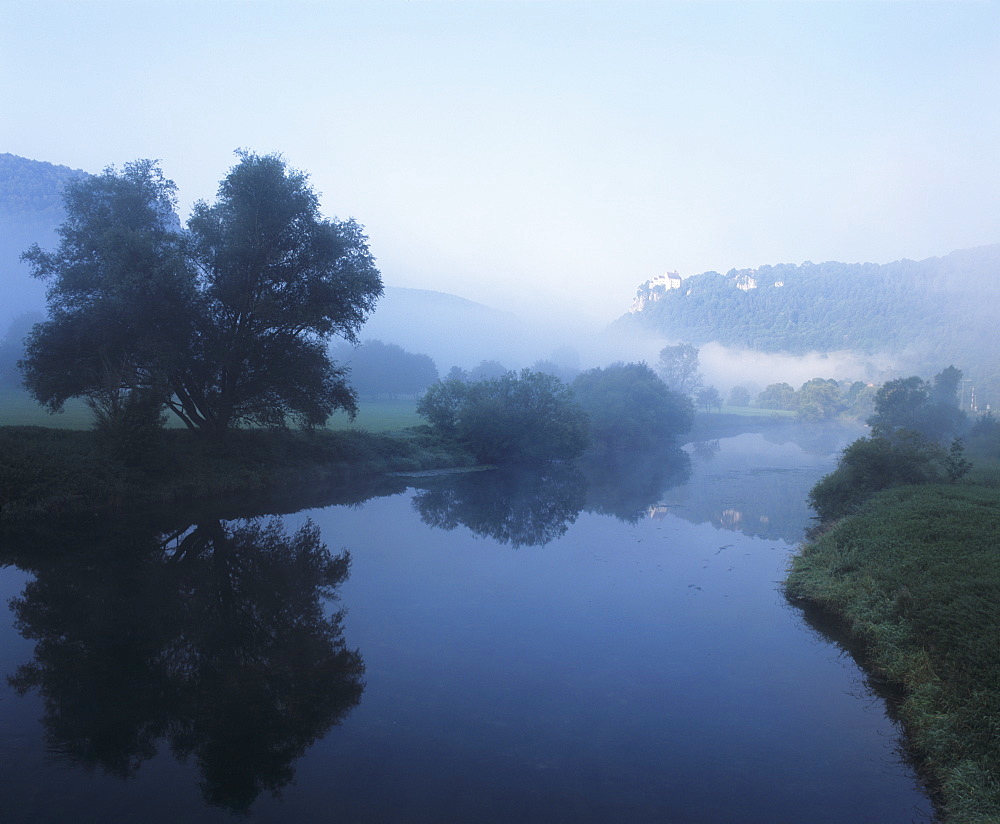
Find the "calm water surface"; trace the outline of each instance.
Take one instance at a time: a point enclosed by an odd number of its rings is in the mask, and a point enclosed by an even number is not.
[[[8,564],[0,581],[12,611],[3,623],[0,707],[0,791],[7,821],[226,821],[236,813],[251,821],[440,822],[873,822],[931,821],[930,807],[897,751],[897,729],[849,656],[810,627],[778,591],[789,554],[808,522],[804,493],[832,464],[849,431],[809,436],[751,434],[687,447],[688,458],[621,461],[618,466],[550,467],[541,477],[496,473],[399,480],[367,500],[300,511],[274,523],[193,516],[171,529],[144,522],[77,526],[71,537],[54,530],[5,547]]]

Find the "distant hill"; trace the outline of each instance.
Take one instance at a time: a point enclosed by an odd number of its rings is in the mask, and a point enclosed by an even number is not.
[[[4,153],[0,155],[0,268],[0,339],[4,336],[12,320],[19,315],[29,311],[42,312],[45,307],[45,285],[31,278],[25,265],[19,262],[19,255],[34,243],[51,248],[57,241],[56,228],[63,220],[62,190],[68,180],[87,175],[82,171]]]
[[[443,375],[454,364],[468,369],[483,360],[497,360],[510,368],[527,365],[540,357],[537,345],[526,339],[526,328],[517,316],[448,293],[410,288],[387,286],[376,310],[362,330],[361,339],[376,339],[401,346],[408,351],[430,355]]]
[[[902,260],[887,264],[808,263],[704,273],[677,282],[661,280],[641,286],[632,312],[614,324],[620,331],[643,329],[668,339],[700,345],[713,341],[729,346],[768,352],[802,353],[853,350],[867,354],[884,353],[895,356],[902,370],[930,373],[954,363],[982,387],[981,408],[991,398],[994,409],[1000,398],[1000,348],[996,335],[1000,295],[1000,243],[920,261]]]

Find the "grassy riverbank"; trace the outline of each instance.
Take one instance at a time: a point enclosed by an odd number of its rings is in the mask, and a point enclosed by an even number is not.
[[[334,484],[399,471],[470,465],[474,462],[468,454],[423,428],[396,433],[373,433],[361,430],[297,432],[232,431],[223,442],[210,441],[183,430],[165,430],[158,444],[141,463],[125,462],[106,452],[94,432],[45,428],[0,426],[0,520],[8,523],[34,517],[180,503],[263,492],[293,486]]]
[[[865,663],[886,679],[904,686],[904,697],[899,709],[910,745],[947,821],[982,824],[1000,822],[1000,609],[1000,489],[968,484],[898,487],[875,495],[858,514],[840,521],[795,556],[785,587],[790,599],[814,602],[845,621],[851,633],[863,643]],[[977,468],[978,477],[993,477],[989,465]]]

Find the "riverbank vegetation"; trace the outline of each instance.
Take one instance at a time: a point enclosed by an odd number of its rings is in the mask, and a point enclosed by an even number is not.
[[[837,470],[814,487],[810,497],[823,522],[793,560],[785,586],[792,603],[813,603],[844,622],[852,635],[862,643],[864,663],[881,678],[903,686],[899,710],[913,755],[946,821],[983,824],[1000,820],[1000,713],[1000,557],[1000,426],[988,415],[968,430],[968,453],[954,439],[948,449],[923,432],[950,436],[959,419],[935,404],[933,386],[907,378],[881,390],[871,436],[848,446]],[[945,371],[944,380],[954,382],[956,374]]]
[[[123,455],[106,447],[99,432],[29,427],[0,427],[0,523],[12,523],[35,517],[120,510],[128,508],[170,505],[267,493],[285,489],[315,488],[362,480],[390,472],[473,465],[475,458],[458,444],[423,427],[391,434],[351,430],[344,431],[234,430],[222,440],[201,437],[184,430],[164,430],[142,455]]]

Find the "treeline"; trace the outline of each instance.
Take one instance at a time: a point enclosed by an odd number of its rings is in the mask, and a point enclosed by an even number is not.
[[[859,381],[841,381],[816,377],[806,382],[797,390],[785,382],[771,384],[758,394],[755,405],[764,409],[794,411],[801,420],[814,421],[837,418],[864,420],[874,411],[874,401],[877,389],[874,385]],[[733,402],[745,399],[750,394],[745,390],[739,393],[740,387],[735,387],[730,397],[731,405],[748,405]]]
[[[876,387],[861,381],[841,381],[816,377],[806,382],[797,391],[786,382],[771,384],[755,395],[747,384],[732,387],[727,404],[734,407],[747,407],[753,404],[762,409],[793,411],[803,421],[817,421],[841,418],[862,420],[873,412]],[[690,343],[663,347],[656,368],[668,387],[686,396],[693,397],[698,406],[708,411],[721,408],[723,402],[721,394],[714,386],[704,386],[704,377],[699,371],[699,349]]]
[[[961,437],[969,428],[968,416],[959,408],[958,391],[962,378],[962,372],[951,365],[928,382],[916,376],[886,382],[875,394],[875,413],[867,420],[871,435],[857,440],[843,451],[836,470],[816,484],[809,494],[810,503],[822,522],[829,522],[854,512],[873,494],[890,486],[957,481],[969,471],[971,464],[965,459]]]
[[[331,355],[349,370],[350,383],[361,397],[384,397],[417,396],[438,380],[438,370],[432,358],[428,355],[408,352],[398,345],[377,340],[368,340],[356,348],[343,341],[331,347]]]

